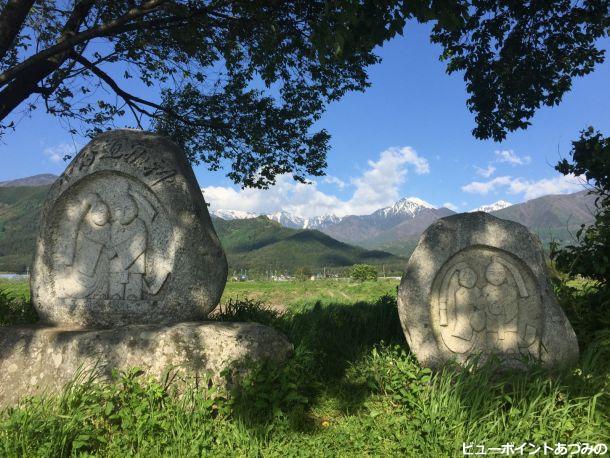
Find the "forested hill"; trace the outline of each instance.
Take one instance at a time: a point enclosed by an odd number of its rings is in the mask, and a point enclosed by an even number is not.
[[[214,224],[228,257],[230,269],[236,270],[245,269],[252,269],[262,272],[270,270],[280,272],[284,270],[293,271],[304,266],[313,269],[327,267],[344,267],[359,263],[365,263],[385,266],[386,271],[394,271],[399,272],[407,260],[379,250],[369,250],[340,242],[316,230],[300,230],[287,228],[262,216],[258,218],[228,221],[213,217]]]
[[[356,263],[367,263],[385,266],[386,272],[399,271],[406,261],[403,259],[381,251],[368,250],[343,243],[317,231],[288,229],[264,217],[254,219],[227,221],[217,218],[212,219],[228,257],[230,272],[246,269],[264,272],[269,270],[293,272],[299,268],[321,269],[325,267],[331,268],[351,266]],[[30,187],[20,186],[18,187],[0,187],[0,272],[24,272],[32,263],[35,243],[39,228],[39,216],[49,186]]]
[[[39,217],[49,186],[30,186],[8,187],[2,186],[0,190],[0,271],[21,272],[25,271],[27,267],[32,265],[35,244],[39,228]]]

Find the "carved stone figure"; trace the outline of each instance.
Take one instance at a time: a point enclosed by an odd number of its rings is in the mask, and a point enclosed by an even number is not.
[[[165,138],[141,131],[121,130],[99,135],[77,155],[51,189],[42,212],[42,222],[32,277],[32,294],[33,302],[43,320],[58,325],[106,327],[122,324],[168,323],[203,318],[216,306],[224,288],[227,270],[226,259],[212,224],[199,187],[183,152]]]
[[[486,327],[488,332],[496,334],[494,340],[498,339],[496,345],[506,350],[517,350],[516,343],[518,305],[517,292],[512,286],[507,283],[505,267],[494,259],[487,267],[485,273],[488,284],[483,287],[483,295],[487,308],[487,312]]]
[[[578,349],[574,332],[551,292],[543,251],[538,239],[520,224],[499,219],[485,213],[479,212],[451,216],[437,221],[424,232],[408,264],[399,289],[399,313],[408,343],[420,362],[431,367],[438,367],[450,360],[465,363],[474,356],[482,363],[492,355],[500,360],[503,367],[524,367],[528,359],[534,358],[549,366],[569,364],[577,359]]]
[[[108,254],[107,249],[110,239],[110,212],[106,203],[96,194],[90,194],[84,203],[86,212],[78,227],[75,243],[70,252],[66,257],[67,261],[64,265],[72,287],[71,291],[63,291],[63,296],[78,297],[90,297],[106,299],[108,294]]]
[[[132,196],[128,195],[114,207],[111,241],[112,245],[110,259],[110,298],[115,299],[131,299],[138,300],[142,298],[143,284],[142,278],[145,273],[145,252],[147,248],[148,237],[146,225],[138,216],[138,206]]]

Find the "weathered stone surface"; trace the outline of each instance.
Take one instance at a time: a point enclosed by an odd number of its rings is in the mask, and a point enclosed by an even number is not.
[[[119,130],[101,134],[83,148],[51,188],[42,213],[42,221],[32,278],[32,300],[42,320],[59,326],[108,327],[117,325],[179,322],[204,318],[218,303],[226,282],[227,268],[226,258],[213,227],[205,202],[192,170],[183,152],[168,139],[151,133],[134,130]]]
[[[149,375],[161,378],[168,369],[176,369],[188,378],[213,376],[215,382],[221,384],[225,382],[219,372],[235,363],[237,377],[243,368],[239,363],[246,360],[259,361],[266,359],[280,363],[289,357],[293,349],[286,337],[272,328],[254,323],[190,322],[170,326],[154,325],[134,325],[105,330],[76,330],[37,326],[0,328],[0,372],[2,379],[0,386],[0,406],[10,405],[26,395],[57,392],[70,380],[79,369],[86,371],[97,366],[102,376],[109,377],[112,369],[127,370],[137,366]]]
[[[549,368],[573,364],[578,359],[578,347],[575,334],[565,315],[556,302],[549,280],[543,249],[539,239],[521,224],[501,219],[482,212],[455,215],[440,219],[425,231],[409,261],[398,292],[399,315],[409,345],[421,364],[436,368],[451,360],[464,364],[473,354],[482,362],[494,354],[505,368],[523,367],[523,361],[532,357]]]

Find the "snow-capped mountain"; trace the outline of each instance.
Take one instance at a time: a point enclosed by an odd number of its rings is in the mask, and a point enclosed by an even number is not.
[[[399,215],[414,216],[419,213],[424,209],[432,209],[436,207],[423,200],[415,197],[404,197],[391,206],[380,209],[374,212],[372,215],[377,216],[381,216],[385,218],[393,217]]]
[[[334,215],[328,215],[306,218],[282,210],[271,214],[263,215],[271,220],[277,222],[286,227],[298,229],[320,229],[339,222],[341,218]],[[262,215],[251,212],[236,210],[217,209],[210,211],[212,215],[225,220],[248,219],[255,218]]]
[[[334,215],[325,215],[307,218],[284,210],[265,215],[269,219],[289,228],[302,229],[314,229],[323,230],[339,225],[344,222],[343,226],[349,227],[355,223],[359,225],[365,222],[370,225],[387,228],[423,214],[435,214],[438,210],[431,204],[415,197],[405,197],[388,207],[382,208],[369,215],[358,216],[354,215],[342,217]],[[242,211],[220,209],[212,211],[212,214],[225,220],[253,218],[259,216],[254,213]]]
[[[471,211],[471,212],[475,212],[480,211],[489,213],[495,211],[496,211],[512,206],[513,204],[509,202],[504,200],[501,200],[494,203],[481,206],[472,210]]]
[[[306,219],[303,227],[305,229],[322,229],[329,226],[341,222],[342,218],[335,215],[325,215],[321,216],[313,217]]]
[[[246,219],[256,218],[258,215],[254,213],[250,212],[235,210],[230,210],[218,209],[211,212],[214,216],[221,218],[225,220]]]
[[[380,237],[394,237],[397,230],[400,234],[412,231],[420,231],[421,227],[425,228],[434,221],[441,217],[447,216],[455,212],[445,208],[436,208],[429,203],[415,197],[406,197],[387,207],[378,210],[369,215],[352,215],[343,217],[340,222],[333,224],[321,229],[326,234],[341,241],[349,243],[363,243],[367,241],[375,240]]]
[[[295,215],[283,210],[266,215],[270,220],[275,221],[284,226],[289,228],[293,228],[300,229],[304,227],[307,220],[301,216]]]

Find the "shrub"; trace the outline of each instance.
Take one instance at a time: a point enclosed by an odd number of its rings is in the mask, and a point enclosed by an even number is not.
[[[556,169],[565,175],[572,174],[584,178],[593,186],[589,193],[596,196],[595,203],[596,211],[594,224],[588,226],[582,225],[576,236],[576,243],[562,248],[555,243],[551,245],[551,256],[558,270],[564,274],[556,286],[559,298],[570,319],[574,325],[581,344],[586,346],[601,332],[610,328],[610,140],[590,128],[581,132],[580,138],[572,143],[571,162],[565,159],[556,165]]]
[[[28,324],[38,322],[38,316],[30,301],[27,301],[22,298],[19,298],[9,293],[2,289],[0,289],[0,326],[5,326],[21,324]]]
[[[357,281],[363,282],[369,280],[376,281],[378,277],[377,269],[373,266],[365,264],[357,264],[351,267],[350,274],[351,278]]]

